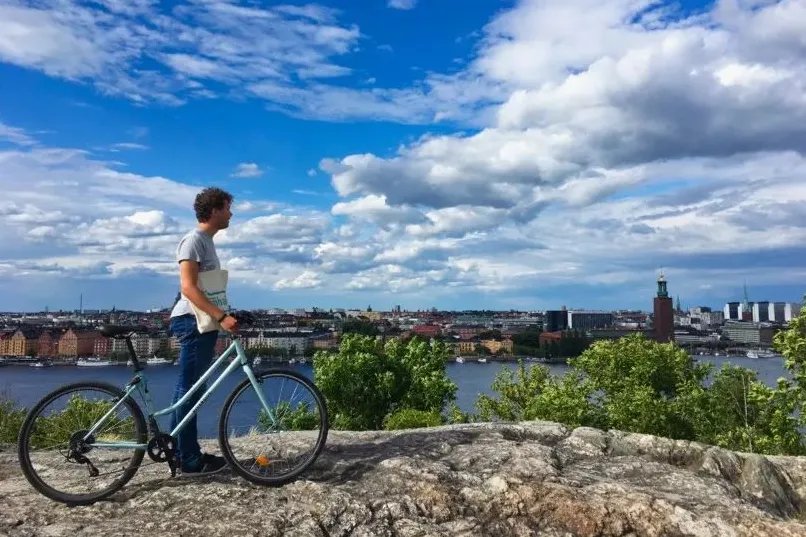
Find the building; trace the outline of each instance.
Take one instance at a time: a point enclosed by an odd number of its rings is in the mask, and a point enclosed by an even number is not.
[[[2,332],[0,335],[0,356],[4,357],[11,355],[10,348],[11,350],[11,338],[14,334],[11,332]]]
[[[76,329],[70,328],[61,337],[58,344],[58,353],[60,357],[67,357],[74,358],[88,356],[92,356],[94,352],[95,340],[101,335],[94,331]]]
[[[612,312],[594,311],[568,311],[568,324],[567,328],[570,330],[590,330],[611,327],[614,325],[614,316]]]
[[[744,344],[762,346],[771,346],[775,332],[775,327],[767,323],[757,323],[742,321],[727,321],[722,329],[722,335],[734,342]]]
[[[61,334],[56,331],[46,329],[42,331],[39,337],[38,344],[38,351],[37,355],[42,358],[53,358],[58,356],[58,344]]]
[[[8,354],[12,356],[37,356],[40,331],[35,328],[21,328],[16,330],[10,338],[8,350]]]
[[[746,295],[742,302],[730,302],[725,305],[724,310],[724,320],[741,320],[759,323],[771,322],[780,323],[785,323],[791,321],[793,317],[797,316],[800,309],[800,305],[796,303],[760,301],[761,302],[748,302]]]
[[[440,332],[440,328],[438,325],[428,324],[414,325],[411,330],[415,335],[425,338],[433,338],[439,336]]]
[[[223,332],[219,332],[219,335],[216,341],[215,349],[216,357],[220,356],[232,343],[232,337],[227,333]],[[169,341],[168,345],[170,349],[177,350],[177,360],[178,358],[178,352],[181,346],[179,344],[177,339],[175,342],[175,338],[172,338],[167,341]]]
[[[662,272],[657,281],[657,294],[654,300],[654,309],[653,328],[655,340],[659,342],[669,342],[674,341],[674,316],[672,300],[668,295],[667,282]]]
[[[772,303],[769,303],[768,319],[770,322],[783,323],[788,323],[795,317],[797,317],[800,311],[801,305],[797,303],[781,302],[776,302]]]
[[[752,321],[756,323],[770,322],[770,308],[771,304],[765,300],[761,302],[754,302],[752,306]]]
[[[483,325],[462,325],[458,326],[453,326],[452,331],[456,333],[461,340],[470,340],[476,337],[480,334],[487,330]]]
[[[99,337],[94,341],[93,350],[93,355],[95,356],[106,357],[110,356],[112,347],[111,339],[107,337]]]
[[[742,320],[742,304],[739,302],[730,302],[725,304],[723,314],[724,312],[724,320]]]
[[[247,348],[263,348],[280,349],[291,355],[298,354],[303,354],[305,350],[312,346],[312,341],[308,335],[294,332],[270,332],[262,331],[255,335],[249,336],[244,343]],[[222,347],[222,352],[227,348]]]
[[[333,333],[328,332],[311,337],[313,348],[317,350],[323,350],[338,349],[339,341],[337,337]]]
[[[492,339],[487,340],[482,340],[480,344],[494,354],[512,354],[513,348],[513,342],[508,339],[498,340]]]
[[[569,320],[568,311],[564,308],[560,310],[552,310],[546,311],[544,321],[544,332],[560,332],[569,329]]]
[[[558,331],[553,332],[542,332],[539,336],[539,343],[542,347],[550,344],[553,342],[559,342],[562,338],[562,332]]]
[[[704,331],[709,329],[714,326],[721,326],[724,321],[724,315],[723,311],[714,311],[708,307],[702,306],[689,309],[689,323],[676,323],[676,326],[685,326],[689,325],[696,330]]]

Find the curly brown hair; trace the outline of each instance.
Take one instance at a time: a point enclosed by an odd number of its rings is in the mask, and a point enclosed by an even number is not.
[[[209,221],[212,215],[213,209],[223,210],[227,203],[232,203],[233,197],[230,193],[216,187],[211,187],[203,190],[197,194],[194,203],[194,209],[198,222],[203,223]]]

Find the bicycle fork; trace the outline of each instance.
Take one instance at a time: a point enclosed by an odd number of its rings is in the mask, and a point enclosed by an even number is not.
[[[262,382],[257,379],[252,369],[247,364],[243,365],[243,369],[249,380],[252,386],[255,390],[262,405],[268,416],[271,421],[272,427],[277,427],[276,415],[269,405],[261,388]]]

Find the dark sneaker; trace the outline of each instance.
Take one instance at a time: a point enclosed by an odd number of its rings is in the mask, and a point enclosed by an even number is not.
[[[188,477],[204,476],[216,474],[226,469],[228,465],[225,458],[208,454],[203,454],[199,466],[195,468],[182,467],[182,474]]]

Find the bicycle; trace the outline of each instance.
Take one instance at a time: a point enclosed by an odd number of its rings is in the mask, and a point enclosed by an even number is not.
[[[325,401],[315,384],[303,375],[291,369],[279,367],[256,370],[250,364],[238,336],[234,335],[228,348],[218,356],[188,392],[168,407],[154,411],[146,374],[130,338],[136,333],[143,331],[143,327],[107,325],[100,330],[104,337],[125,340],[135,375],[122,389],[106,382],[82,381],[64,385],[41,398],[27,414],[18,436],[18,456],[25,477],[36,490],[50,499],[70,505],[88,505],[107,498],[122,488],[135,476],[146,454],[156,463],[167,463],[173,479],[179,466],[176,456],[176,436],[226,377],[240,366],[247,377],[230,392],[219,413],[217,440],[222,453],[232,469],[243,478],[258,485],[278,486],[293,480],[308,469],[320,455],[326,442],[329,426]],[[88,480],[98,486],[96,479],[114,472],[101,473],[95,465],[104,462],[122,463],[114,456],[103,457],[98,452],[104,448],[116,455],[131,452],[128,464],[122,465],[120,477],[100,489],[83,494],[67,493],[44,481],[51,476],[63,481],[64,473],[42,462],[31,460],[42,444],[42,453],[57,454],[57,460],[66,462],[67,471],[83,475],[82,465],[86,470]],[[312,394],[313,405],[300,402],[296,407],[290,403],[270,405],[263,388],[267,380],[295,381]],[[170,414],[190,401],[212,374],[234,353],[235,357],[195,402],[182,420],[169,432],[161,432],[156,417]],[[40,427],[37,420],[45,407],[58,398],[82,389],[95,390],[107,395],[110,401],[95,404],[71,397],[64,410],[44,419]],[[257,425],[250,425],[244,437],[231,439],[229,422],[241,396],[247,392],[257,394],[257,401],[240,409],[242,414],[257,414]],[[313,450],[300,464],[279,475],[269,476],[259,473],[292,460],[286,452],[304,440],[316,438]],[[292,431],[287,444],[258,449],[255,445],[283,425],[288,425]],[[247,311],[234,315],[242,326],[254,320]],[[139,393],[147,408],[145,415],[132,394]],[[112,416],[119,410],[128,410],[131,416],[123,420]],[[65,441],[50,446],[56,434],[70,436]],[[236,457],[235,451],[244,451],[251,455],[242,460]],[[102,429],[106,423],[115,427],[106,435]],[[133,439],[120,439],[130,433]]]

